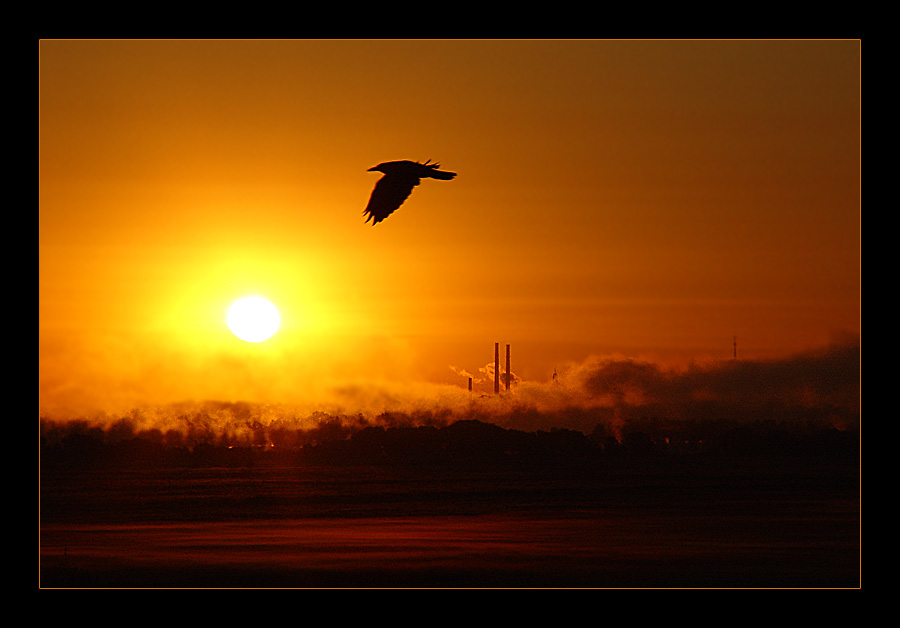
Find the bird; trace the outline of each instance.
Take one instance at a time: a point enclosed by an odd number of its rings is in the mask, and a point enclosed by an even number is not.
[[[381,172],[385,175],[377,182],[372,192],[367,207],[362,214],[367,215],[366,223],[373,219],[373,226],[382,221],[400,207],[423,178],[430,178],[442,180],[450,180],[457,176],[455,172],[443,171],[439,170],[440,165],[429,160],[423,163],[406,160],[385,162],[368,169],[369,172]]]

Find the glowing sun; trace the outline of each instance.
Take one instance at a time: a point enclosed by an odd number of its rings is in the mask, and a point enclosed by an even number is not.
[[[235,336],[247,342],[261,342],[269,338],[276,333],[280,325],[280,316],[278,310],[270,301],[258,296],[248,296],[235,301],[229,308],[226,319],[228,327]]]

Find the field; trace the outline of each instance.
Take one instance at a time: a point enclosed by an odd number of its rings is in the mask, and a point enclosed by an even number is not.
[[[446,465],[283,464],[281,460],[236,465],[76,468],[48,464],[41,477],[40,586],[49,587],[860,587],[860,527],[858,466],[806,458],[673,456],[659,459],[625,459],[591,466],[509,466],[493,469]]]

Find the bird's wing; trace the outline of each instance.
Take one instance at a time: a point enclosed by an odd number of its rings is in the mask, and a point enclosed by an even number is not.
[[[417,177],[390,175],[385,175],[376,183],[367,206],[363,213],[368,215],[366,222],[373,218],[373,225],[383,220],[397,209],[409,196],[414,188],[421,180]]]

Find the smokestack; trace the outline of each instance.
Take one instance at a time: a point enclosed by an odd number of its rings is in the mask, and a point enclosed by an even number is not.
[[[471,392],[472,392],[473,388],[473,379],[474,378],[470,377],[468,379],[468,391]]]
[[[507,392],[510,387],[510,344],[506,344],[506,375],[505,388]]]
[[[494,370],[494,390],[495,394],[499,394],[499,343],[495,343]]]

